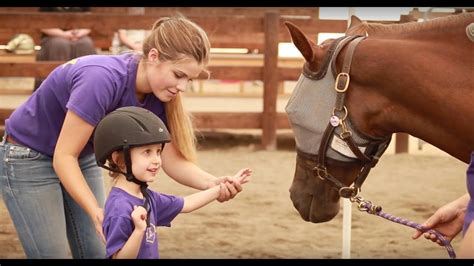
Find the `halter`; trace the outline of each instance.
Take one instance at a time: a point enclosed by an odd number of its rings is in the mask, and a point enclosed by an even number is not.
[[[317,158],[317,166],[313,169],[320,179],[327,181],[337,189],[341,197],[348,198],[352,198],[356,196],[360,190],[362,185],[371,169],[376,165],[380,157],[384,153],[390,142],[391,136],[383,138],[376,138],[363,135],[355,130],[349,120],[348,111],[347,107],[344,105],[346,93],[349,87],[350,79],[350,70],[353,54],[356,47],[366,36],[356,35],[354,36],[345,36],[338,39],[334,42],[329,51],[327,56],[333,59],[331,66],[332,71],[336,73],[336,58],[343,47],[348,46],[344,59],[342,70],[337,76],[335,80],[334,90],[336,91],[336,102],[333,108],[332,115],[322,137]],[[344,141],[355,156],[357,161],[361,163],[362,167],[352,186],[348,187],[328,172],[326,164],[327,158],[326,154],[331,142],[335,138],[339,138]],[[303,74],[306,78],[313,79],[319,79],[322,73],[315,73],[310,70],[306,62],[303,68]],[[354,140],[354,135],[360,139],[368,143],[363,153]],[[328,64],[324,66],[329,68]],[[300,152],[299,155],[305,155]]]

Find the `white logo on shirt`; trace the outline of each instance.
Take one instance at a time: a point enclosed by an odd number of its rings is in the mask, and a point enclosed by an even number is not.
[[[150,225],[146,230],[146,242],[150,243],[154,243],[156,238],[156,227],[151,222]]]

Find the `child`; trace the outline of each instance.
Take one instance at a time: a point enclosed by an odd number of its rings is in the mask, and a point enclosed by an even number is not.
[[[158,247],[158,240],[156,236],[156,226],[170,226],[170,222],[180,213],[187,213],[200,208],[217,199],[224,184],[184,197],[163,194],[147,189],[148,182],[154,181],[161,166],[161,152],[165,144],[171,140],[166,127],[160,118],[148,110],[138,107],[123,107],[105,116],[99,123],[95,130],[94,137],[95,154],[97,159],[98,165],[111,171],[110,175],[116,178],[105,205],[105,216],[102,228],[106,238],[106,258],[129,258],[152,259],[159,258]],[[251,173],[250,169],[246,168],[241,170],[232,178],[232,182],[246,183]],[[107,160],[108,166],[104,165]]]

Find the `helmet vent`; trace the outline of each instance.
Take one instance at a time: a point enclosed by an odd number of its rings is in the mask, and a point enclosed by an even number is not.
[[[138,125],[141,131],[144,131],[149,132],[149,131],[145,124],[141,121],[132,116],[131,117]]]

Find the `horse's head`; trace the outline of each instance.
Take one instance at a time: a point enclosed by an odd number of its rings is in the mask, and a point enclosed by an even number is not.
[[[352,17],[352,22],[344,37],[327,40],[320,45],[316,44],[309,38],[294,24],[285,22],[295,45],[302,54],[306,62],[303,68],[303,72],[286,107],[287,112],[294,132],[297,149],[297,155],[295,175],[290,190],[290,198],[304,220],[316,223],[330,221],[339,211],[340,196],[349,198],[354,197],[365,179],[370,169],[385,150],[389,143],[390,139],[374,139],[357,132],[347,116],[348,111],[344,103],[344,96],[350,81],[349,74],[350,64],[344,60],[344,68],[336,66],[336,57],[343,48],[350,57],[358,42],[363,39],[365,34],[364,25],[357,17]]]

